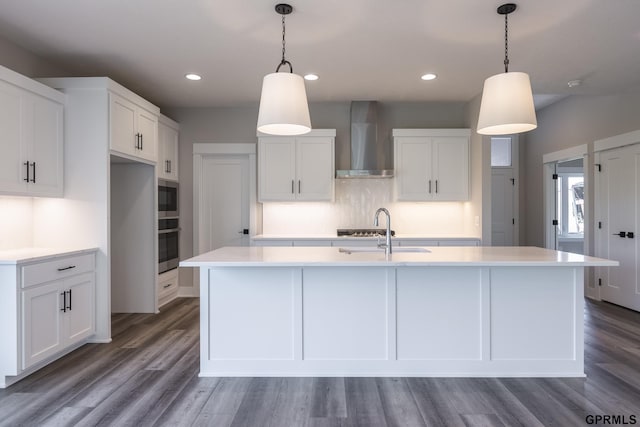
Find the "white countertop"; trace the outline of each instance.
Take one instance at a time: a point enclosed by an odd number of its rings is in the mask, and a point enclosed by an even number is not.
[[[0,265],[13,265],[35,261],[42,261],[62,256],[74,255],[78,254],[89,253],[97,250],[99,248],[71,248],[67,249],[41,248],[22,248],[18,249],[15,249],[0,251]]]
[[[280,234],[259,234],[251,237],[251,240],[334,240],[376,240],[378,237],[364,237],[338,236],[334,234],[286,235]],[[443,235],[428,235],[402,234],[395,234],[392,239],[437,240],[481,240],[477,237],[465,236],[452,236],[451,234]]]
[[[618,266],[619,262],[604,259],[534,247],[429,247],[427,253],[414,253],[400,252],[394,253],[387,259],[383,253],[357,252],[349,254],[340,252],[338,247],[224,247],[180,262],[180,267],[223,267],[310,266],[480,266]]]

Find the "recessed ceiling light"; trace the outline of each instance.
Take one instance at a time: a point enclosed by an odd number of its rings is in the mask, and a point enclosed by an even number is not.
[[[201,80],[202,77],[200,75],[193,73],[189,73],[185,75],[185,78],[189,80],[196,81]]]
[[[432,73],[428,73],[421,76],[421,79],[426,81],[431,80],[433,80],[437,78],[437,75]]]
[[[572,80],[567,83],[567,85],[570,87],[568,88],[573,88],[581,85],[581,83],[582,83],[580,79],[575,79],[577,80]]]
[[[310,81],[314,81],[319,79],[319,76],[315,74],[306,74],[304,77],[304,79]]]

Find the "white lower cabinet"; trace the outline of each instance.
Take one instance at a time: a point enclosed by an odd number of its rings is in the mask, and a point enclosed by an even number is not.
[[[160,274],[159,273],[157,284],[158,308],[173,300],[178,296],[179,279],[178,270],[180,270],[176,268]]]
[[[60,313],[62,306],[60,294],[61,282],[54,282],[49,284],[22,291],[23,313],[22,319],[23,341],[23,352],[22,369],[27,368],[40,361],[58,352],[62,345],[62,340]]]
[[[24,260],[14,260],[10,263],[0,260],[0,281],[7,282],[14,281],[14,285],[0,287],[0,347],[4,348],[0,360],[0,387],[5,387],[22,378],[46,363],[69,352],[95,333],[95,250],[56,255],[52,254],[40,257],[25,256]]]
[[[22,321],[23,355],[22,368],[26,369],[93,334],[94,330],[94,272],[76,276],[60,281],[56,281],[26,289],[22,293],[23,312]]]

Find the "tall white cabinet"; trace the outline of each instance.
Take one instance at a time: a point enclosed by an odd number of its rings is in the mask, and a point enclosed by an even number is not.
[[[332,201],[334,197],[334,176],[335,172],[334,157],[335,129],[320,129],[301,136],[269,136],[259,135],[258,150],[258,164],[259,172],[258,189],[260,202],[283,201]]]
[[[469,151],[470,129],[393,129],[396,196],[399,201],[464,201],[469,199]]]
[[[33,80],[0,66],[0,138],[2,142],[2,156],[0,156],[0,194],[34,196],[63,197],[63,114],[65,99],[63,94]]]
[[[66,94],[65,123],[65,202],[50,212],[60,225],[54,229],[47,230],[39,240],[41,245],[56,247],[62,242],[78,247],[95,246],[99,248],[96,258],[96,332],[93,342],[109,342],[111,337],[111,312],[157,312],[156,282],[158,266],[157,239],[157,194],[156,165],[159,108],[121,85],[106,77],[83,77],[79,78],[48,78],[40,81]],[[135,150],[136,142],[142,142],[142,150]],[[141,139],[136,137],[136,133],[143,135]],[[129,147],[123,146],[125,139]]]
[[[179,124],[164,115],[160,115],[158,125],[158,159],[156,167],[158,178],[173,181],[178,181],[178,157],[179,149],[178,145],[179,137]],[[157,282],[157,290],[158,308],[175,299],[178,295],[179,281],[179,269],[175,268],[158,275]]]

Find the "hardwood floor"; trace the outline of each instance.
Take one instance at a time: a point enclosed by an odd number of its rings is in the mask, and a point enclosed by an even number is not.
[[[133,426],[308,426],[313,427],[340,426],[585,426],[589,415],[618,416],[617,424],[640,422],[640,314],[610,304],[587,301],[585,313],[585,353],[587,378],[508,379],[486,378],[199,378],[198,299],[177,299],[157,315],[125,314],[114,315],[112,321],[113,343],[86,345],[20,382],[0,392],[0,424],[4,426],[94,426],[98,425]]]

